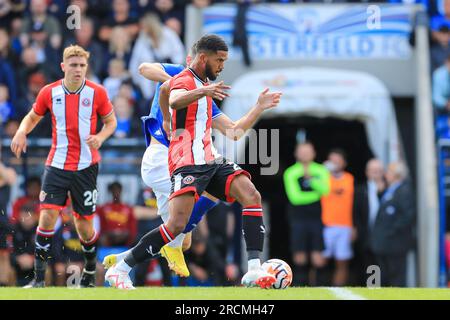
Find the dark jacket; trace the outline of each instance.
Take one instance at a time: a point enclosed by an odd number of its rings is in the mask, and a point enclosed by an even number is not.
[[[375,254],[389,255],[396,254],[405,254],[408,250],[412,248],[413,242],[413,230],[415,223],[416,212],[415,209],[415,199],[410,185],[407,181],[403,181],[397,189],[393,192],[392,196],[381,200],[380,207],[374,225],[370,240],[372,249]]]
[[[356,229],[357,233],[357,238],[354,244],[354,249],[359,253],[365,252],[369,248],[370,244],[370,239],[368,223],[369,217],[369,202],[367,182],[363,184],[359,185],[355,188],[354,196],[353,219],[353,224]]]

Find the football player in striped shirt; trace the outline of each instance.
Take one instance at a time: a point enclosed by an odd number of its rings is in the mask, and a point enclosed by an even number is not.
[[[11,149],[18,159],[27,148],[27,136],[35,127],[47,112],[52,118],[52,145],[45,166],[40,197],[40,216],[36,238],[35,261],[35,277],[27,287],[45,287],[44,278],[48,260],[51,255],[55,223],[61,210],[65,206],[69,191],[72,199],[76,227],[85,257],[85,266],[83,270],[80,285],[82,287],[95,287],[95,278],[98,234],[94,228],[92,219],[96,210],[97,194],[96,183],[100,158],[99,149],[105,140],[113,134],[117,124],[112,104],[108,98],[105,88],[86,79],[86,73],[88,66],[89,53],[77,45],[71,45],[64,49],[61,67],[65,77],[41,89],[31,110],[23,119],[17,132],[11,142]],[[104,124],[99,133],[96,127],[99,117]]]
[[[141,174],[144,183],[153,190],[157,199],[158,213],[164,222],[167,222],[169,218],[169,210],[168,205],[171,187],[170,176],[168,166],[168,150],[170,142],[164,129],[162,111],[159,105],[159,94],[162,83],[181,72],[185,69],[184,65],[163,63],[142,63],[139,69],[140,73],[147,79],[157,82],[154,99],[153,99],[150,113],[147,117],[142,117],[147,148],[142,159]],[[189,270],[185,262],[183,252],[190,248],[191,240],[191,232],[196,226],[202,218],[204,214],[218,203],[217,199],[205,193],[199,198],[194,207],[189,221],[184,231],[180,234],[171,242],[166,245],[161,251],[162,256],[168,261],[169,268],[182,277],[187,277],[190,275]],[[109,255],[104,258],[103,263],[106,269],[123,260],[130,251],[130,250],[121,253]],[[215,119],[222,114],[220,110],[213,101],[212,119]],[[191,60],[191,55],[186,58],[188,66]],[[191,54],[195,57],[195,52]]]
[[[255,123],[262,112],[278,105],[282,93],[269,93],[267,88],[261,93],[255,106],[244,117],[234,122],[223,114],[212,120],[212,98],[223,100],[228,95],[222,82],[209,85],[208,80],[215,80],[222,69],[228,54],[228,47],[222,39],[214,35],[208,35],[201,38],[195,45],[196,56],[190,66],[161,87],[159,102],[162,110],[167,109],[170,101],[171,113],[171,135],[168,160],[172,183],[169,201],[169,221],[146,234],[124,259],[115,266],[109,269],[105,277],[112,286],[130,290],[132,286],[128,273],[136,264],[157,255],[164,246],[174,240],[185,229],[196,201],[205,191],[217,198],[231,202],[237,199],[243,206],[243,230],[248,252],[248,271],[241,281],[246,286],[269,287],[276,279],[261,268],[260,256],[263,246],[265,230],[262,217],[261,196],[249,179],[249,174],[238,166],[219,155],[212,144],[211,131],[213,127],[218,129],[228,137],[235,140],[239,138]],[[166,118],[167,112],[162,111]]]

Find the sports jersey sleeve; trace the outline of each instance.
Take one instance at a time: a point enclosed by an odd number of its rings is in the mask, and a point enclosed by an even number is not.
[[[109,115],[113,112],[113,107],[111,102],[108,97],[106,90],[102,87],[97,88],[98,96],[98,106],[97,110],[98,114],[102,117],[105,117]]]
[[[178,74],[186,68],[183,65],[177,64],[161,63],[161,65],[166,73],[170,75],[172,77]]]
[[[183,89],[189,91],[196,86],[193,84],[193,80],[191,77],[185,76],[182,76],[173,78],[172,79],[170,82],[170,91],[179,89]]]
[[[37,97],[35,102],[32,107],[32,108],[36,114],[40,116],[44,116],[48,110],[49,102],[48,96],[49,92],[48,87],[46,86],[40,90]]]
[[[214,101],[212,103],[212,119],[214,119],[218,117],[223,114],[222,113],[221,110],[218,108]]]

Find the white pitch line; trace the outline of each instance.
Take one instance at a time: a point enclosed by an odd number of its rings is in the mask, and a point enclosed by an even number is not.
[[[351,290],[343,288],[337,287],[329,287],[331,288],[326,288],[330,291],[339,299],[342,300],[365,300],[367,299],[362,296],[354,293]]]

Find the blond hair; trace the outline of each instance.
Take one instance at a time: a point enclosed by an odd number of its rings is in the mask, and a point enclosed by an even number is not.
[[[63,61],[64,61],[71,57],[83,57],[87,59],[85,60],[88,60],[90,56],[90,53],[78,45],[70,45],[64,49],[63,56]]]

